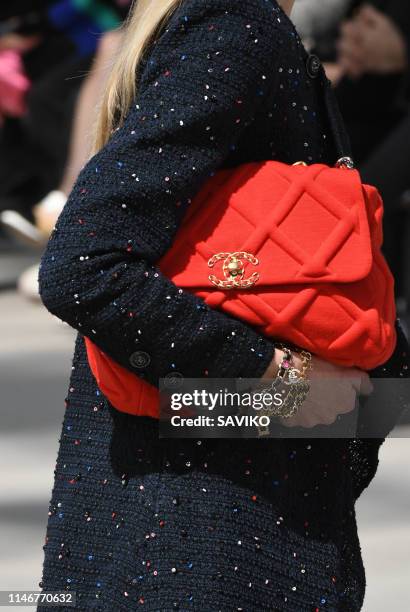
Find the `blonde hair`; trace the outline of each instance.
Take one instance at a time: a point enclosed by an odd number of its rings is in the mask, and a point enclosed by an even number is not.
[[[134,0],[127,19],[121,27],[122,39],[108,78],[104,94],[98,111],[94,134],[93,152],[95,153],[103,147],[109,139],[112,131],[122,124],[136,94],[138,68],[147,47],[183,0]]]

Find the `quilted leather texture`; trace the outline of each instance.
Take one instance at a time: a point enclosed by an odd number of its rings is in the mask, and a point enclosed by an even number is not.
[[[362,185],[358,171],[332,168],[324,165],[292,166],[273,161],[243,164],[239,168],[220,171],[212,177],[193,201],[172,247],[159,262],[160,269],[177,285],[203,298],[210,307],[219,309],[250,324],[267,336],[292,343],[337,364],[370,370],[387,361],[393,352],[396,343],[395,320],[394,281],[381,252],[383,204],[376,188]],[[99,350],[87,340],[88,359],[100,386],[109,383],[116,388],[114,406],[125,405],[125,396],[119,398],[118,373],[122,372],[121,385],[125,394],[125,385],[135,387],[132,401],[142,405],[141,386],[154,403],[155,389],[100,354]],[[259,277],[254,285],[247,288],[221,289],[210,282],[210,274],[225,281],[221,258],[211,270],[207,261],[217,253],[247,252],[257,258],[257,264],[241,259],[244,280],[257,272]],[[108,366],[115,369],[110,375]]]

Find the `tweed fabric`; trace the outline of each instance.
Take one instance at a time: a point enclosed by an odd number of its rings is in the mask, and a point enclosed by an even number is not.
[[[300,612],[345,610],[351,612],[361,609],[365,582],[355,521],[354,501],[375,473],[380,440],[159,440],[157,421],[118,413],[100,393],[88,367],[82,334],[89,335],[106,354],[156,386],[160,377],[176,370],[186,376],[261,376],[273,355],[274,345],[241,322],[208,308],[200,299],[175,287],[154,265],[168,249],[193,196],[208,177],[219,168],[270,158],[289,163],[296,161],[334,163],[335,157],[323,102],[324,80],[307,68],[310,61],[292,25],[275,0],[185,0],[149,50],[140,74],[138,95],[123,126],[114,133],[110,141],[82,170],[43,256],[39,279],[42,299],[49,310],[78,330],[50,507],[42,585],[44,591],[76,591],[78,610],[86,611],[267,610]],[[149,356],[144,362],[134,358],[136,350]],[[394,367],[401,369],[401,353],[395,355]]]

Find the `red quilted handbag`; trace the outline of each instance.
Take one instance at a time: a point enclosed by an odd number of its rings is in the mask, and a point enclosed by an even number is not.
[[[357,171],[318,164],[293,166],[275,161],[245,163],[238,168],[220,171],[211,178],[193,201],[171,248],[158,264],[161,271],[178,286],[204,299],[207,304],[249,324],[265,336],[292,343],[336,364],[370,370],[386,362],[393,352],[396,344],[394,282],[381,251],[383,203],[375,187],[363,185]],[[88,360],[100,389],[117,409],[134,414],[158,417],[158,390],[113,361],[86,338]]]

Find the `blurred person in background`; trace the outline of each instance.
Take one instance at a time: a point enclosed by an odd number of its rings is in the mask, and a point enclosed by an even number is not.
[[[32,207],[52,186],[61,173],[66,153],[70,129],[70,118],[75,97],[78,91],[81,76],[89,68],[93,52],[91,35],[78,28],[78,21],[73,25],[63,3],[41,1],[36,3],[18,2],[1,13],[0,45],[4,54],[14,53],[19,61],[19,73],[24,75],[28,84],[16,107],[2,105],[2,128],[0,134],[0,210],[14,213],[15,224],[33,221]],[[0,100],[4,101],[13,89],[15,73],[9,74],[9,82],[4,77]]]
[[[372,4],[353,0],[330,0],[325,3],[315,0],[297,0],[295,7],[295,21],[302,38],[326,65],[329,76],[334,84],[343,115],[348,127],[357,164],[361,163],[406,114],[409,102],[408,61],[410,34],[410,4],[401,0],[373,0]]]
[[[331,0],[325,3],[318,0],[297,0],[295,7],[295,20],[303,38],[314,52],[325,61],[328,77],[333,81],[338,99],[352,143],[355,160],[360,167],[363,178],[368,183],[377,185],[385,201],[385,232],[384,251],[395,276],[399,311],[407,318],[410,301],[410,234],[409,193],[410,183],[408,169],[410,165],[409,66],[410,19],[410,4],[401,0],[375,0],[370,3],[357,0]]]
[[[75,107],[71,129],[69,151],[62,178],[57,188],[53,190],[41,201],[34,207],[33,211],[36,227],[40,234],[39,241],[43,245],[46,241],[53,228],[58,215],[61,211],[72,188],[79,172],[87,160],[90,154],[91,131],[94,120],[96,105],[101,97],[112,58],[115,54],[122,35],[117,31],[103,33],[99,40],[92,67],[82,82]]]
[[[0,180],[0,217],[3,225],[19,237],[32,244],[43,246],[51,230],[80,169],[87,159],[89,134],[97,101],[104,83],[104,74],[117,45],[118,35],[110,30],[117,27],[128,11],[129,0],[73,2],[69,0],[56,2],[41,2],[35,12],[23,3],[21,16],[3,16],[3,30],[18,30],[3,37],[3,46],[19,43],[18,51],[22,52],[19,68],[22,73],[27,63],[30,67],[31,57],[24,54],[29,43],[36,47],[38,72],[32,83],[26,78],[26,88],[19,96],[19,104],[9,105],[5,113],[5,123],[3,131],[3,146],[0,150],[0,158],[4,156],[3,175]],[[37,264],[22,275],[18,283],[19,289],[29,297],[38,298]],[[61,61],[56,60],[56,68],[45,56],[54,54],[55,38],[64,49]],[[27,29],[21,26],[27,22],[36,34],[27,39]]]
[[[410,116],[409,112],[410,92],[409,74],[410,42],[410,4],[401,0],[375,0],[374,4],[360,4],[354,7],[350,19],[343,24],[338,45],[338,67],[340,71],[336,88],[338,99],[349,130],[355,156],[360,166],[363,179],[369,183],[377,185],[385,201],[384,251],[395,276],[399,311],[408,321],[410,300],[410,263],[409,252],[410,230],[409,196],[410,182]]]
[[[351,139],[357,162],[362,163],[407,114],[410,94],[408,78],[410,30],[410,4],[401,0],[375,0],[373,4],[363,4],[355,2],[349,19],[342,24],[340,38],[337,45],[338,54],[337,61],[338,77],[336,81],[336,91],[343,114],[348,124]]]

